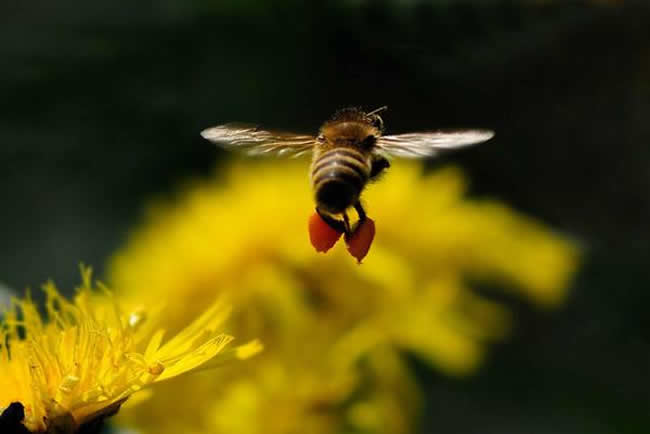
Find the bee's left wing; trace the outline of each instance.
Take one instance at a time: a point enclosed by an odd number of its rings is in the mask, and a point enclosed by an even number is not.
[[[494,136],[494,132],[487,130],[476,129],[472,130],[457,130],[410,133],[395,135],[381,136],[377,139],[376,146],[380,149],[391,155],[407,158],[422,158],[431,157],[437,155],[439,151],[467,146],[483,142],[488,140]]]
[[[252,125],[230,123],[206,129],[201,132],[202,137],[225,149],[241,151],[251,156],[266,155],[273,155],[297,157],[311,151],[316,142],[316,138],[309,135],[301,135],[292,133],[264,130]]]

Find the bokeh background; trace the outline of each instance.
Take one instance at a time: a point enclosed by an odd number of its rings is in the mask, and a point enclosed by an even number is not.
[[[141,217],[148,200],[169,196],[188,180],[206,177],[228,157],[198,137],[199,130],[220,122],[238,120],[298,131],[312,131],[336,109],[347,105],[390,106],[384,118],[391,132],[453,126],[478,126],[496,129],[497,137],[491,143],[429,163],[432,168],[452,163],[466,169],[472,196],[496,198],[570,236],[584,251],[583,263],[564,308],[540,312],[526,303],[510,300],[517,326],[509,340],[494,346],[482,368],[472,377],[452,378],[424,368],[416,358],[412,361],[426,394],[422,433],[646,433],[650,424],[650,323],[648,319],[650,231],[650,9],[644,2],[480,1],[214,1],[204,0],[119,3],[103,0],[57,2],[2,2],[0,13],[0,282],[18,291],[51,278],[66,289],[78,282],[77,262],[93,264],[99,271]]]

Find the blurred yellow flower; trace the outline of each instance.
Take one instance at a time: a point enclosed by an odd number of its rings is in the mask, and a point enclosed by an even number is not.
[[[479,366],[488,343],[506,336],[511,323],[506,307],[472,291],[468,282],[487,282],[512,290],[545,308],[561,304],[578,260],[578,250],[566,240],[496,201],[465,199],[465,179],[459,170],[451,168],[424,175],[419,164],[396,164],[382,182],[370,186],[365,196],[369,216],[376,220],[377,234],[369,254],[360,267],[340,243],[325,255],[314,252],[307,235],[307,220],[314,211],[305,162],[253,162],[222,166],[214,180],[187,186],[178,200],[151,206],[145,223],[132,234],[126,246],[113,257],[109,275],[125,304],[152,303],[162,297],[171,301],[163,312],[171,329],[179,326],[218,294],[226,294],[235,307],[229,326],[240,336],[260,336],[270,348],[245,367],[237,366],[210,377],[192,378],[167,384],[163,391],[133,411],[123,412],[121,421],[149,433],[198,432],[261,434],[360,432],[406,433],[412,430],[418,407],[418,390],[399,354],[402,349],[415,353],[435,367],[451,375],[469,374]],[[191,387],[200,402],[200,408],[177,402],[178,389]]]
[[[233,338],[217,331],[229,313],[229,307],[223,302],[216,302],[188,326],[171,338],[164,340],[164,331],[156,326],[155,310],[124,313],[109,291],[102,287],[102,295],[96,295],[92,285],[90,269],[82,269],[82,284],[72,302],[62,297],[52,283],[44,285],[48,322],[44,322],[36,306],[28,297],[22,301],[14,299],[0,326],[0,413],[14,403],[20,403],[24,410],[23,425],[32,432],[74,433],[82,425],[95,422],[113,414],[129,396],[150,384],[172,378],[203,365],[223,351]]]

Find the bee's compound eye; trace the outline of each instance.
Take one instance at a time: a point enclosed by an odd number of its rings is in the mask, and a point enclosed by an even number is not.
[[[381,131],[383,131],[384,125],[382,118],[378,115],[373,115],[372,124],[374,127]]]

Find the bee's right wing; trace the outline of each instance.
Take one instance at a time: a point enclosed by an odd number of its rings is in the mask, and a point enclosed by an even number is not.
[[[291,133],[263,130],[253,125],[230,123],[206,129],[201,132],[201,136],[208,140],[225,149],[234,149],[253,156],[266,155],[273,155],[297,157],[311,151],[316,143],[316,138],[309,135],[300,135]]]
[[[442,151],[477,144],[489,140],[494,136],[494,132],[489,130],[475,129],[468,129],[464,130],[450,130],[434,131],[400,134],[396,135],[382,136],[377,139],[377,147],[383,151],[390,155],[406,158],[423,158],[436,156]]]

